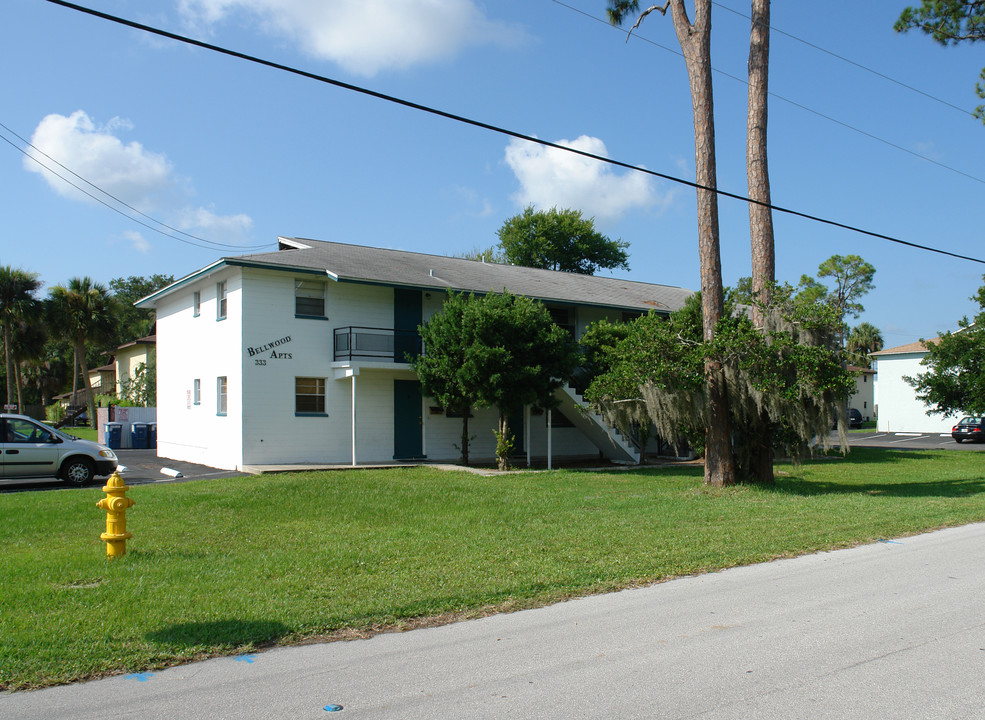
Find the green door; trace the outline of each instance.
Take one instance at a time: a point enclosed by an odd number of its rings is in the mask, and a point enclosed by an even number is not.
[[[407,363],[407,356],[416,357],[420,350],[420,339],[417,329],[422,323],[423,314],[422,307],[422,291],[416,290],[394,288],[394,363]]]
[[[423,428],[421,383],[416,380],[394,380],[394,459],[402,459],[419,458],[423,456]]]

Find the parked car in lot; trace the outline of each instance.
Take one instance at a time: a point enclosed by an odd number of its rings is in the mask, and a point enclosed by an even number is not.
[[[862,427],[863,419],[861,413],[858,409],[852,408],[848,412],[848,417],[847,417],[849,428],[856,429]]]
[[[958,443],[968,440],[980,442],[985,441],[985,417],[973,416],[961,418],[958,424],[952,427],[951,436]]]
[[[57,478],[70,485],[81,486],[91,482],[95,477],[110,475],[117,467],[118,459],[114,451],[104,445],[74,437],[26,416],[10,414],[0,414],[0,479],[25,478]]]

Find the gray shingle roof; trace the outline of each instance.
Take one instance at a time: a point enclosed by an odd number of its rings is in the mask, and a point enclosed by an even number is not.
[[[636,310],[674,311],[682,307],[692,291],[678,287],[477,261],[404,251],[297,238],[280,238],[280,251],[225,258],[228,263],[327,271],[342,281],[364,282],[403,287],[483,293],[508,290],[512,293],[555,302],[593,305]]]

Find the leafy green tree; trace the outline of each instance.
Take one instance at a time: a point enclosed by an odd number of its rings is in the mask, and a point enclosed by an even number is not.
[[[513,437],[509,427],[509,416],[529,405],[552,408],[556,403],[552,393],[570,377],[577,359],[575,348],[568,334],[554,323],[545,307],[540,302],[505,291],[501,294],[489,294],[481,297],[456,295],[449,298],[451,319],[442,318],[445,308],[420,327],[426,354],[414,364],[423,370],[422,387],[434,387],[463,408],[467,402],[477,407],[496,407],[499,413],[497,436],[497,459],[500,469],[506,468]],[[438,323],[433,334],[443,340],[432,347],[426,338],[432,334],[428,325]],[[437,381],[439,375],[445,375],[445,380]]]
[[[66,338],[72,342],[75,357],[74,366],[80,368],[85,389],[90,422],[92,427],[96,427],[95,399],[91,387],[86,352],[88,345],[92,344],[105,346],[112,343],[116,327],[116,304],[106,287],[88,277],[70,279],[67,284],[54,287],[51,291],[51,299],[55,314]],[[73,397],[78,385],[76,378],[73,382]]]
[[[466,361],[470,347],[464,342],[469,330],[466,318],[470,303],[474,302],[472,296],[452,292],[440,310],[418,329],[426,352],[411,359],[411,363],[421,382],[424,394],[433,398],[445,409],[461,415],[462,421],[461,451],[463,464],[468,466],[470,459],[469,447],[471,439],[469,428],[469,421],[473,407],[478,400],[478,391],[469,380],[470,376]]]
[[[498,232],[500,248],[505,261],[517,265],[591,275],[601,269],[628,268],[627,242],[610,239],[595,230],[593,219],[584,219],[580,211],[554,208],[548,211],[536,211],[529,205],[522,213],[506,220]]]
[[[133,306],[136,301],[174,282],[173,275],[154,274],[149,277],[130,276],[114,278],[109,281],[109,287],[116,301],[117,329],[115,340],[115,347],[146,336],[151,332],[154,321],[154,311],[139,309]]]
[[[29,309],[34,301],[34,293],[41,287],[37,274],[3,265],[0,269],[0,324],[2,328],[5,358],[6,390],[6,403],[12,405],[15,393],[12,392],[11,383],[15,378],[14,369],[14,356],[12,350],[12,334],[15,323],[19,320],[28,317]]]
[[[834,255],[819,265],[817,280],[806,275],[801,277],[795,302],[802,306],[823,303],[829,305],[835,312],[838,321],[844,333],[846,316],[856,318],[865,310],[859,299],[874,289],[873,277],[876,271],[875,267],[857,255]],[[823,280],[830,280],[834,285],[830,288]]]
[[[980,415],[985,414],[985,287],[981,287],[972,299],[979,304],[979,311],[970,323],[966,317],[959,322],[959,331],[942,333],[937,342],[923,340],[928,352],[921,364],[928,368],[928,372],[904,379],[916,389],[917,397],[929,407],[929,414],[951,415],[964,413]]]
[[[694,0],[694,22],[688,16],[684,0],[667,0],[663,6],[652,5],[638,17],[634,28],[651,12],[657,11],[663,14],[670,10],[675,32],[685,60],[691,92],[695,139],[695,161],[697,192],[698,242],[701,285],[703,336],[704,342],[711,342],[719,322],[724,316],[724,289],[721,270],[719,219],[717,197],[717,179],[711,55],[711,0]],[[708,355],[704,371],[707,405],[705,433],[705,483],[723,486],[735,483],[735,463],[731,448],[730,416],[724,368],[714,356]],[[621,25],[630,15],[639,11],[639,0],[607,0],[609,21],[614,25]]]
[[[975,42],[985,40],[985,0],[923,0],[919,6],[906,6],[893,27],[898,32],[905,32],[915,28],[931,36],[933,40],[944,46],[961,42]],[[985,99],[985,67],[975,88],[979,98]],[[985,124],[985,105],[979,105],[973,113]]]
[[[777,448],[794,457],[806,456],[817,438],[826,439],[832,423],[839,417],[840,398],[852,387],[852,375],[844,368],[835,337],[833,310],[826,305],[799,307],[781,296],[780,302],[761,308],[765,326],[756,327],[746,313],[734,313],[732,297],[726,303],[727,314],[720,322],[712,342],[703,339],[699,297],[692,297],[683,309],[666,318],[652,313],[631,323],[629,336],[615,348],[611,370],[599,376],[586,393],[586,398],[617,426],[624,427],[631,421],[650,418],[660,435],[671,442],[700,448],[708,405],[703,369],[708,356],[712,356],[725,367],[738,476],[743,481],[773,483],[772,463],[762,464],[764,454],[771,459]],[[760,447],[768,437],[770,447]]]

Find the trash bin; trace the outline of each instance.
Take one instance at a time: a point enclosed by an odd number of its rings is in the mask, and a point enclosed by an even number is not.
[[[157,445],[157,423],[148,423],[148,449],[156,449]]]
[[[106,423],[104,426],[104,437],[105,443],[110,449],[117,450],[122,447],[122,425],[119,423]]]
[[[131,448],[136,449],[148,449],[148,425],[145,423],[133,423],[131,429]]]

